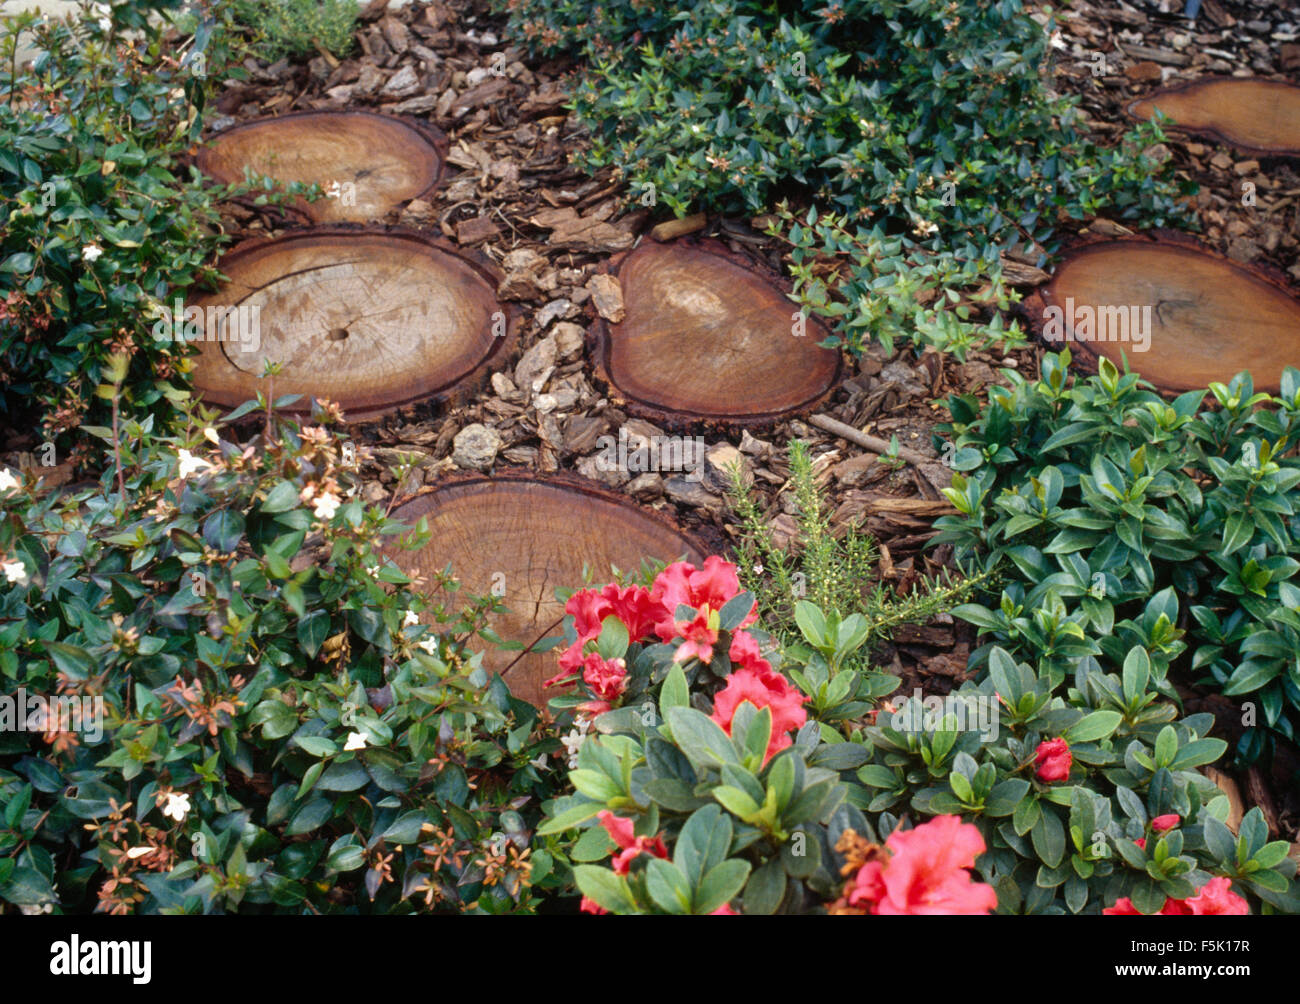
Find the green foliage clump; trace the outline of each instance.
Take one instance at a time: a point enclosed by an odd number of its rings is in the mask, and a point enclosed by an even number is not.
[[[0,555],[6,580],[0,610],[0,911],[148,913],[288,912],[292,913],[531,912],[550,871],[548,857],[530,852],[531,828],[553,786],[545,757],[560,748],[533,707],[517,700],[482,665],[481,634],[496,600],[452,601],[455,581],[441,576],[420,591],[395,560],[401,548],[428,540],[360,501],[335,425],[338,412],[316,410],[311,426],[277,421],[266,401],[263,435],[247,447],[227,441],[208,415],[177,439],[148,436],[118,449],[122,470],[105,473],[103,486],[59,495],[5,472],[0,495]]]
[[[29,14],[6,19],[0,39],[0,345],[0,408],[10,424],[28,420],[28,409],[37,409],[47,441],[86,422],[105,424],[108,403],[92,395],[99,370],[113,353],[134,346],[129,384],[120,404],[125,414],[165,411],[183,399],[186,347],[151,336],[158,305],[205,274],[219,244],[217,211],[201,180],[179,164],[198,137],[210,77],[221,72],[230,54],[219,31],[201,27],[179,53],[163,38],[167,22],[146,20],[148,13],[172,6],[161,3],[116,4],[107,15],[86,9],[79,18],[64,22]],[[17,64],[20,34],[39,50],[30,69]]]
[[[1137,127],[1107,149],[1088,139],[1078,125],[1076,101],[1049,94],[1049,31],[1032,19],[1021,0],[966,4],[943,0],[816,0],[778,5],[747,0],[715,0],[682,10],[643,0],[501,0],[515,33],[543,52],[574,51],[592,66],[575,85],[573,105],[593,137],[578,161],[587,168],[615,166],[631,181],[633,197],[661,201],[680,215],[699,208],[761,212],[788,197],[842,219],[841,232],[823,249],[832,256],[858,244],[841,337],[856,348],[863,333],[888,334],[911,323],[915,307],[904,294],[873,309],[857,301],[886,291],[895,276],[879,274],[867,249],[897,243],[898,273],[921,267],[937,255],[937,273],[914,278],[918,287],[946,296],[954,281],[1000,276],[999,251],[1014,245],[1045,255],[1058,222],[1099,213],[1159,226],[1186,215],[1174,202],[1179,190],[1169,167],[1153,163],[1141,153],[1161,136],[1156,126]],[[961,316],[920,326],[917,336],[945,344],[952,331],[972,322]],[[817,309],[825,291],[805,282],[809,309]]]
[[[252,31],[255,37],[254,50],[267,61],[273,62],[285,57],[293,58],[316,55],[319,47],[338,57],[346,56],[355,45],[354,32],[361,5],[355,0],[235,0],[233,7],[236,22]]]
[[[1157,686],[1174,699],[1170,668],[1244,702],[1240,758],[1249,763],[1270,751],[1275,734],[1294,742],[1300,722],[1300,603],[1297,505],[1300,501],[1300,371],[1287,367],[1277,396],[1255,392],[1249,373],[1166,402],[1138,377],[1102,359],[1097,376],[1069,378],[1069,351],[1045,355],[1037,381],[1004,370],[1011,386],[990,388],[986,407],[968,395],[949,398],[954,468],[959,472],[946,494],[960,513],[940,520],[937,541],[955,544],[959,560],[974,560],[1010,580],[993,606],[965,606],[956,611],[1020,657],[1047,660],[1057,678],[1085,670],[1104,654],[1114,658],[1135,641],[1152,646]]]

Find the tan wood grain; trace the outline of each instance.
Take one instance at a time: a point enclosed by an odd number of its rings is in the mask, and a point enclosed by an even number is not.
[[[585,565],[598,589],[612,579],[611,565],[629,573],[640,569],[643,557],[668,561],[683,557],[697,564],[704,559],[696,544],[662,518],[600,492],[536,479],[481,478],[442,487],[398,507],[392,515],[413,525],[425,516],[433,538],[422,550],[395,554],[398,565],[430,577],[450,564],[461,583],[461,595],[489,595],[496,585],[509,612],[492,625],[503,638],[531,645],[545,635],[559,633],[564,606],[555,599],[555,588],[582,588]],[[558,673],[557,651],[524,654],[488,648],[483,664],[501,673],[514,695],[542,707],[556,691],[543,691],[542,682]]]

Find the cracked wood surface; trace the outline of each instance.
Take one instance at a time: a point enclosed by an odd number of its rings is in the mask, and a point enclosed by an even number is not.
[[[585,569],[590,571],[598,588],[611,579],[611,565],[628,574],[638,571],[643,557],[670,562],[680,557],[698,564],[704,556],[697,543],[662,516],[591,487],[568,481],[546,481],[523,474],[477,477],[441,486],[397,507],[391,515],[413,526],[425,517],[433,537],[418,551],[393,554],[400,567],[431,577],[451,563],[464,595],[489,595],[495,585],[508,612],[496,618],[492,627],[506,640],[531,645],[548,635],[559,633],[564,612],[554,593],[555,587],[580,588]],[[557,672],[557,650],[539,653],[486,648],[484,666],[501,674],[515,696],[541,707],[556,691],[544,691],[541,684]]]
[[[409,232],[329,229],[295,231],[278,239],[241,245],[219,262],[230,282],[196,305],[257,308],[258,337],[202,341],[195,362],[195,385],[207,403],[231,408],[256,397],[265,360],[279,361],[283,368],[272,384],[275,395],[300,394],[304,397],[287,410],[304,413],[315,396],[339,403],[350,419],[366,418],[414,401],[445,397],[483,373],[492,361],[504,357],[511,334],[510,314],[495,301],[495,284],[478,264],[442,248],[436,241]]]

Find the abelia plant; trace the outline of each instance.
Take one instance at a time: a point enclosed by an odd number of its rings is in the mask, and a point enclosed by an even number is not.
[[[427,540],[357,498],[332,406],[317,404],[310,426],[277,419],[269,408],[258,439],[241,446],[213,416],[191,415],[190,432],[172,442],[127,426],[100,487],[61,493],[7,472],[0,479],[0,547],[9,583],[0,600],[0,903],[25,912],[195,913],[242,912],[337,913],[532,912],[552,877],[550,857],[530,842],[542,802],[555,788],[549,756],[562,748],[535,708],[512,697],[469,644],[487,625],[495,600],[450,603],[455,580],[440,577],[420,590],[399,565],[401,546]],[[51,715],[75,699],[81,715],[68,723]]]

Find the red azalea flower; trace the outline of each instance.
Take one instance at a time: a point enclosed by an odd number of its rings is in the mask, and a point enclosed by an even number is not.
[[[580,903],[580,912],[595,915],[605,915],[609,912],[599,905],[599,904],[585,896],[583,896]]]
[[[769,708],[772,716],[772,732],[764,759],[764,764],[777,752],[791,745],[793,741],[787,732],[803,727],[808,717],[802,705],[808,700],[777,671],[743,668],[734,671],[727,678],[725,687],[715,695],[712,719],[729,735],[736,710],[742,702],[747,701],[757,709]]]
[[[851,905],[860,906],[870,905],[873,915],[979,915],[991,913],[997,907],[997,896],[992,886],[974,881],[969,871],[986,846],[977,826],[963,822],[955,815],[937,817],[908,831],[895,830],[885,842],[890,856],[884,861],[870,861],[860,869],[848,898]]]
[[[1215,877],[1201,887],[1196,895],[1183,901],[1192,915],[1250,915],[1249,904],[1244,898],[1232,891],[1230,880],[1224,877]]]
[[[687,606],[704,615],[704,622],[714,632],[713,640],[692,639],[699,646],[707,647],[711,658],[711,646],[716,637],[717,628],[712,616],[740,591],[736,566],[717,556],[709,556],[700,570],[685,562],[673,563],[665,568],[656,579],[651,590],[651,598],[665,609],[663,617],[654,629],[661,641],[669,641],[682,634],[687,622],[676,622],[676,611],[679,606]],[[750,626],[757,618],[757,607],[756,603],[739,627]]]
[[[637,642],[653,634],[656,625],[665,619],[671,612],[653,598],[649,589],[632,585],[621,590],[616,583],[611,583],[601,592],[601,596],[609,605],[611,613],[619,618],[627,628],[630,641]]]
[[[606,661],[595,651],[586,656],[584,663],[583,681],[599,699],[609,702],[614,701],[624,693],[627,683],[627,674],[625,661],[621,658]]]
[[[598,815],[598,821],[606,830],[612,840],[622,849],[613,862],[613,868],[616,874],[623,876],[628,875],[632,863],[641,853],[648,852],[662,859],[668,859],[668,853],[661,837],[637,837],[633,835],[634,823],[631,819],[616,816],[607,810],[602,810]]]
[[[1136,838],[1134,842],[1141,849],[1145,850],[1146,844],[1145,838]]]
[[[1178,825],[1181,821],[1180,815],[1171,813],[1158,816],[1151,820],[1151,826],[1154,832],[1159,833],[1166,831]]]
[[[1035,759],[1038,766],[1036,776],[1044,782],[1054,782],[1068,779],[1072,763],[1072,756],[1067,742],[1062,738],[1040,742],[1036,750]]]
[[[729,653],[729,657],[733,665],[733,669],[748,669],[759,672],[771,672],[772,668],[769,662],[761,656],[758,642],[749,634],[743,631],[737,630],[732,635]]]
[[[731,908],[728,903],[725,903],[709,914],[711,915],[725,915],[738,916],[740,913]]]

